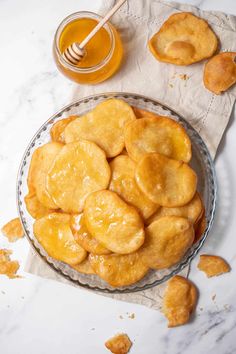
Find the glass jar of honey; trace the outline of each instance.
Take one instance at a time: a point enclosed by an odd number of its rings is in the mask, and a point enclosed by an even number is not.
[[[119,68],[123,57],[123,49],[120,37],[114,26],[108,23],[103,26],[88,43],[85,48],[85,54],[81,61],[77,65],[73,65],[67,62],[62,55],[66,48],[75,42],[81,43],[84,38],[88,35],[97,24],[101,17],[95,13],[89,12],[78,12],[69,16],[62,21],[57,30],[54,38],[53,51],[54,56],[57,67],[66,77],[80,84],[96,84],[105,80],[112,76]]]

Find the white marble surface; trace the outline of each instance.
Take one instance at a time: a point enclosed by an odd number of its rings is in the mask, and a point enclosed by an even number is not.
[[[213,229],[202,251],[224,256],[232,266],[232,272],[221,277],[206,280],[204,274],[196,270],[196,259],[192,265],[191,278],[199,288],[200,296],[196,314],[190,324],[179,328],[167,329],[165,320],[161,314],[141,306],[118,302],[72,287],[24,274],[23,267],[29,247],[25,239],[9,245],[4,238],[0,235],[0,248],[5,247],[13,249],[15,258],[21,261],[21,273],[25,277],[17,280],[9,280],[3,276],[0,277],[0,354],[65,354],[102,354],[107,352],[103,345],[104,341],[110,336],[121,331],[127,332],[134,343],[131,353],[140,354],[187,354],[198,353],[231,354],[236,353],[236,307],[235,303],[236,291],[235,280],[236,255],[235,240],[236,225],[235,210],[236,192],[235,188],[236,172],[235,158],[236,144],[235,136],[236,132],[235,110],[228,130],[221,144],[216,162],[219,191],[217,213]],[[39,126],[53,113],[71,100],[76,85],[68,81],[58,73],[53,62],[51,52],[53,34],[59,21],[72,12],[83,9],[97,10],[101,2],[97,0],[90,1],[82,0],[39,1],[25,0],[0,0],[1,53],[0,58],[0,125],[0,225],[16,215],[15,194],[15,180],[20,159],[29,140]],[[192,0],[187,2],[207,10],[219,10],[236,15],[236,0]],[[128,313],[135,313],[135,320],[128,317]],[[211,299],[216,294],[215,300]]]

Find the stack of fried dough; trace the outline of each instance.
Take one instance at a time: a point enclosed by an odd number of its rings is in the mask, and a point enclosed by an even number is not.
[[[33,153],[28,175],[28,193],[25,197],[26,208],[34,220],[34,235],[50,257],[68,264],[80,273],[95,274],[114,287],[128,286],[139,281],[152,269],[156,270],[170,267],[179,262],[193,244],[204,219],[204,207],[197,190],[197,174],[188,164],[191,159],[191,142],[183,126],[169,117],[158,115],[132,107],[123,100],[113,98],[100,103],[93,109],[81,117],[73,116],[57,121],[51,128],[51,141],[37,148]]]

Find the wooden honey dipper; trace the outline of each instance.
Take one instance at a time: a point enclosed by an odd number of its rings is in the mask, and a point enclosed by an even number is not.
[[[87,36],[81,43],[76,43],[78,42],[73,43],[64,51],[63,56],[65,60],[69,63],[73,65],[77,65],[81,60],[85,54],[85,50],[84,48],[87,44],[93,37],[107,22],[113,15],[127,0],[119,0],[114,6],[106,15],[106,16],[101,19],[95,27]]]

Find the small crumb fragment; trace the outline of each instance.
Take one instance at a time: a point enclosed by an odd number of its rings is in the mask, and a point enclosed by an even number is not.
[[[203,309],[204,308],[200,307],[200,311],[203,311]]]
[[[92,331],[96,330],[94,329],[96,328],[91,328]]]
[[[11,261],[10,256],[12,253],[12,251],[10,250],[4,249],[0,249],[0,274],[8,276],[8,278],[12,279],[13,278],[17,278],[20,276],[16,275],[16,274],[19,268],[19,262],[17,261]]]
[[[133,313],[128,316],[130,319],[135,319],[135,314]]]
[[[121,315],[118,317],[121,319],[123,319],[123,316]]]
[[[169,87],[173,88],[175,86],[171,83],[169,83]]]
[[[111,351],[111,353],[116,354],[127,354],[129,351],[132,345],[132,343],[127,335],[128,334],[118,334],[105,342],[105,345],[107,349]]]
[[[186,74],[180,74],[179,77],[180,79],[185,81],[189,79],[190,77]]]
[[[216,295],[215,293],[212,297],[213,302],[214,301],[216,297]]]
[[[3,235],[7,237],[9,242],[14,242],[23,237],[24,235],[24,231],[23,229],[19,218],[14,218],[16,219],[13,219],[3,226],[1,230],[3,234]]]
[[[218,256],[208,255],[201,255],[200,258],[200,260],[197,267],[198,267],[198,269],[202,271],[209,277],[217,276],[230,271],[230,267],[226,261],[222,258]]]
[[[5,291],[1,291],[1,292],[4,296],[6,294]]]

